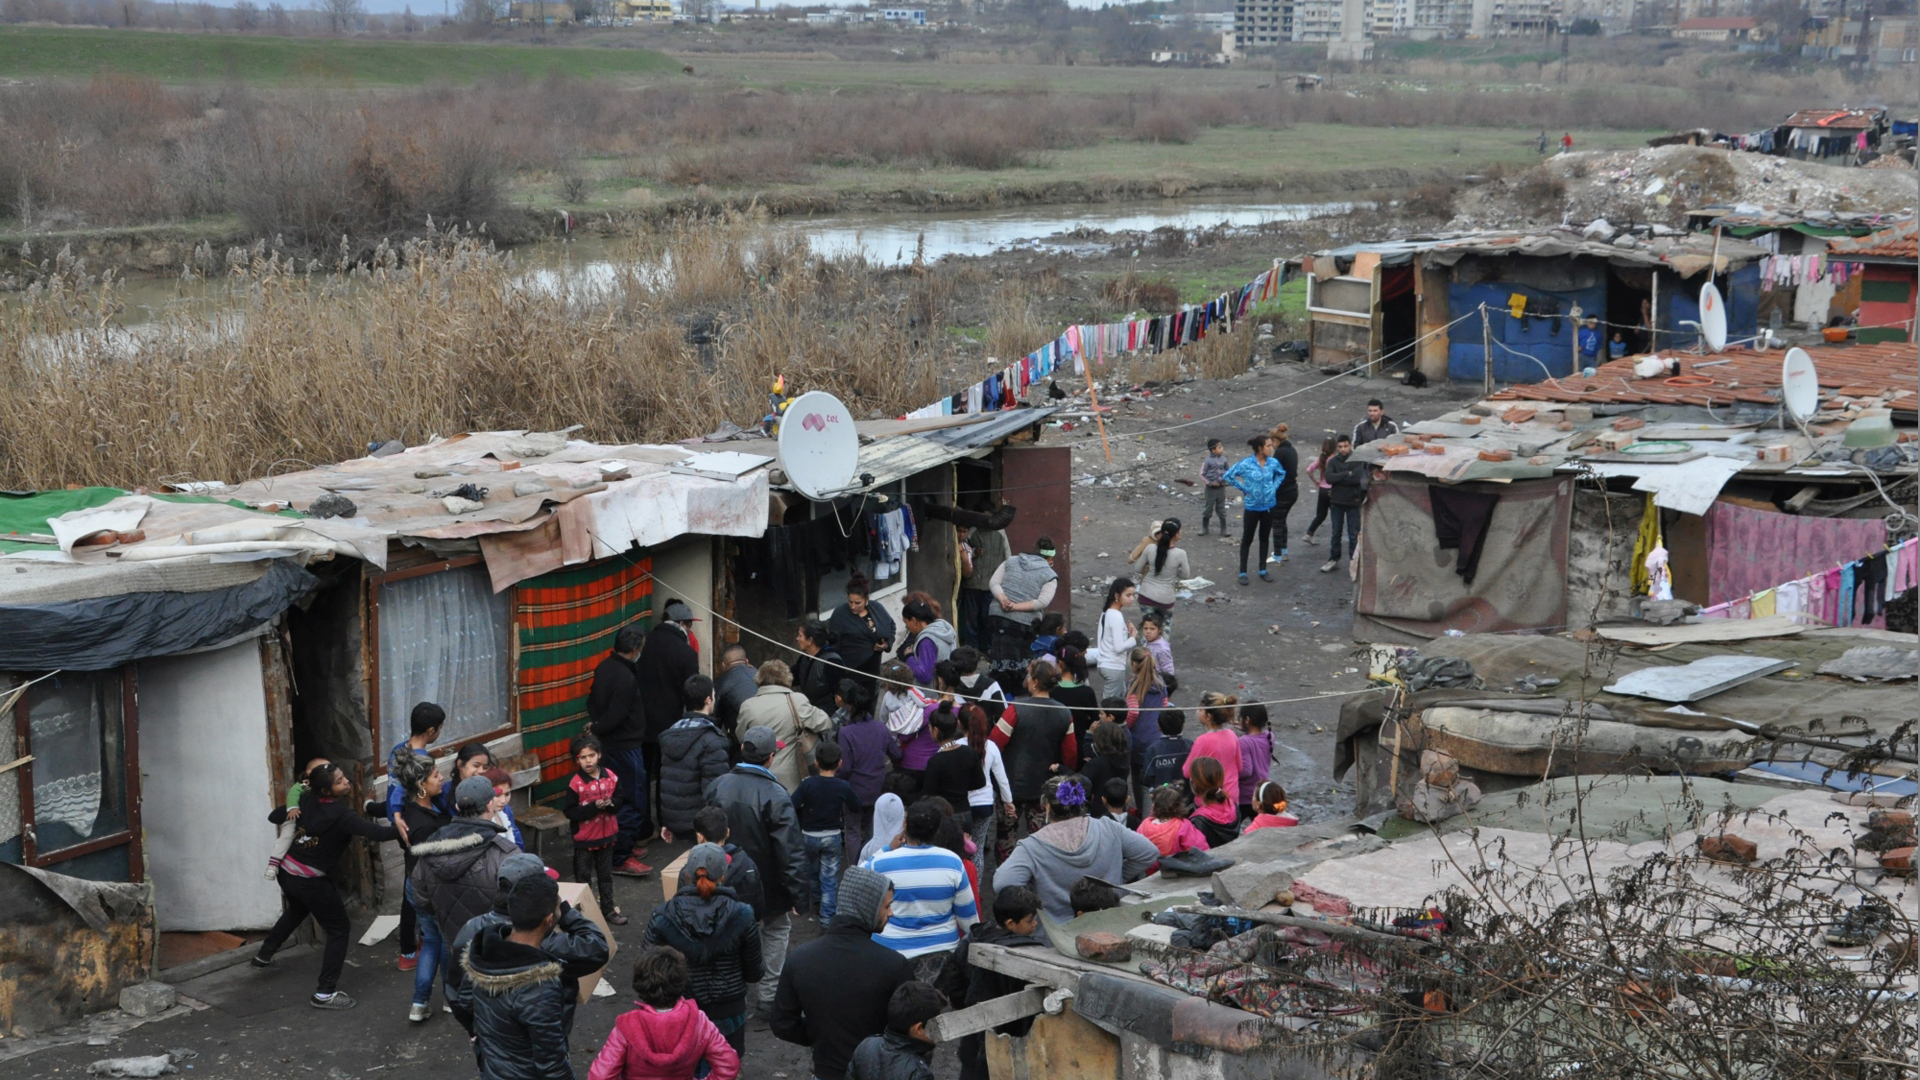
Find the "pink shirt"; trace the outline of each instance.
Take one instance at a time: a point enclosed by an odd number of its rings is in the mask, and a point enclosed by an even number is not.
[[[1234,818],[1239,800],[1241,764],[1239,737],[1231,729],[1222,728],[1209,731],[1197,738],[1183,766],[1183,775],[1190,780],[1194,761],[1200,757],[1213,757],[1222,764],[1224,772],[1224,788],[1226,795],[1224,812],[1227,816],[1223,820],[1220,807],[1199,807],[1198,811],[1217,821],[1231,822]]]
[[[1293,827],[1299,824],[1298,819],[1292,815],[1284,812],[1279,814],[1256,814],[1243,831],[1242,836],[1258,830],[1267,828],[1286,827]]]
[[[1174,855],[1189,850],[1208,850],[1209,846],[1204,836],[1188,819],[1180,818],[1164,820],[1149,818],[1142,821],[1136,831],[1151,841],[1162,855]]]

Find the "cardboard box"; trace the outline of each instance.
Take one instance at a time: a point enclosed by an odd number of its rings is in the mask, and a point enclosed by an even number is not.
[[[664,897],[670,898],[676,895],[678,890],[678,879],[684,867],[691,849],[681,854],[660,871],[660,880],[662,885]]]
[[[598,904],[590,884],[561,881],[558,886],[561,900],[571,905],[599,928],[607,940],[609,947],[609,968],[617,955],[618,945]],[[606,970],[603,968],[580,978],[578,1002],[584,1004],[590,999]]]

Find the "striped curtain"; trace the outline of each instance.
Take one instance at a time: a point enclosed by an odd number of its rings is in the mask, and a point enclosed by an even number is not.
[[[567,742],[586,727],[588,697],[595,667],[610,653],[615,633],[631,622],[650,627],[652,616],[651,557],[633,553],[555,571],[516,586],[515,620],[519,719],[525,749],[538,755],[542,776],[532,795],[537,802],[558,797],[573,768]]]

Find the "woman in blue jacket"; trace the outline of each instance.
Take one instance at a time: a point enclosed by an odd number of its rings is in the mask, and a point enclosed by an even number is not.
[[[1231,467],[1224,476],[1225,481],[1240,490],[1244,496],[1243,531],[1241,536],[1238,580],[1240,585],[1248,585],[1247,558],[1257,530],[1259,550],[1259,575],[1263,581],[1272,581],[1266,567],[1278,490],[1286,479],[1286,470],[1273,456],[1275,441],[1270,434],[1261,434],[1248,439],[1248,445],[1254,452]]]

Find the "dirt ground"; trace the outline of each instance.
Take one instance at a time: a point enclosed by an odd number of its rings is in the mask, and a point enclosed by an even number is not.
[[[1216,435],[1232,445],[1285,419],[1306,455],[1324,429],[1347,429],[1362,416],[1367,398],[1381,396],[1398,419],[1415,420],[1442,412],[1471,391],[1443,385],[1413,391],[1390,379],[1329,378],[1301,364],[1264,367],[1232,380],[1187,383],[1120,405],[1107,427],[1116,467],[1106,466],[1096,426],[1082,422],[1046,435],[1073,445],[1080,476],[1122,474],[1076,485],[1072,554],[1075,622],[1091,626],[1106,583],[1150,522],[1177,515],[1189,528],[1184,543],[1197,573],[1217,583],[1177,608],[1171,637],[1182,685],[1174,703],[1191,706],[1205,689],[1227,690],[1246,700],[1274,701],[1275,775],[1288,789],[1297,812],[1308,822],[1348,812],[1352,787],[1331,781],[1332,731],[1342,697],[1365,689],[1364,661],[1352,655],[1349,583],[1344,573],[1319,573],[1325,546],[1309,550],[1301,539],[1314,507],[1310,493],[1291,514],[1289,562],[1273,568],[1274,583],[1234,584],[1236,547],[1198,534],[1199,491],[1174,481],[1196,475],[1206,438]],[[181,993],[206,1006],[188,1015],[144,1025],[104,1045],[68,1044],[0,1064],[0,1074],[22,1077],[78,1077],[101,1058],[190,1050],[180,1066],[182,1076],[249,1079],[473,1076],[465,1035],[444,1013],[418,1026],[405,1020],[412,976],[396,969],[393,940],[373,947],[352,946],[342,987],[360,1003],[351,1012],[318,1012],[305,1004],[319,962],[315,950],[288,948],[272,972],[238,966],[180,985]],[[807,1050],[775,1040],[758,1019],[749,1025],[746,1077],[796,1080],[810,1075]],[[623,975],[616,996],[595,999],[579,1009],[572,1042],[574,1067],[581,1078],[629,996]],[[615,934],[627,958],[640,943],[647,913],[662,897],[657,879],[618,879],[616,895],[633,921]],[[655,842],[647,861],[662,866],[681,850]],[[795,945],[817,936],[819,926],[809,917],[795,927]],[[942,1077],[958,1072],[950,1047],[935,1060]],[[1163,429],[1235,409],[1240,412],[1169,432]]]

